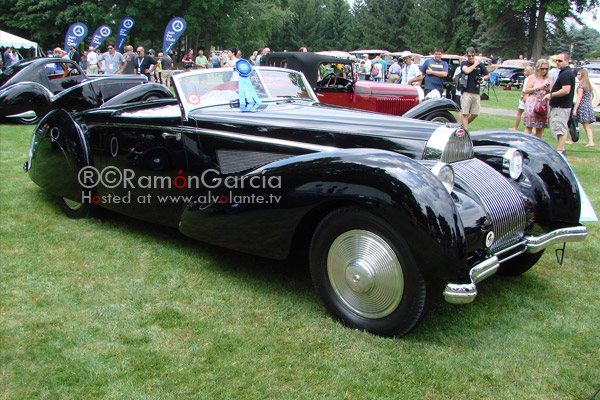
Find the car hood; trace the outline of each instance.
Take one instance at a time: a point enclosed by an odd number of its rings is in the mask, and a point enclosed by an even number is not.
[[[281,102],[264,104],[257,112],[240,112],[238,108],[224,107],[209,107],[194,111],[190,116],[190,122],[194,121],[197,127],[248,133],[268,137],[341,148],[374,148],[395,151],[416,159],[421,158],[427,141],[435,130],[444,125],[440,124],[385,114],[375,113],[317,103],[301,102]]]
[[[418,97],[418,92],[415,86],[394,84],[395,83],[389,83],[375,82],[363,80],[356,81],[356,94],[368,94],[377,96],[384,95],[391,95],[398,96],[398,95],[414,97]]]

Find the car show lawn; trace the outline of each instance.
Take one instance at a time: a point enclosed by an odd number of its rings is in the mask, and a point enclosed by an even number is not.
[[[526,399],[588,399],[600,385],[600,336],[598,312],[600,280],[600,223],[586,223],[590,234],[584,242],[567,244],[563,266],[556,263],[555,246],[548,249],[537,266],[519,277],[494,276],[481,284],[480,294],[471,305],[451,305],[435,292],[427,318],[417,330],[402,339],[383,338],[342,326],[328,315],[315,296],[306,261],[301,257],[281,263],[222,249],[186,238],[177,231],[105,211],[100,218],[73,220],[63,215],[52,196],[41,191],[24,172],[33,126],[1,124],[0,137],[0,399],[54,398],[67,399],[96,398],[164,399],[281,398]],[[567,147],[567,158],[596,209],[600,212],[600,147],[587,148],[584,132],[580,142]],[[471,124],[470,130],[512,127],[514,118],[483,114]],[[516,109],[517,91],[496,91],[508,109]],[[481,106],[492,108],[496,98],[492,98]],[[596,139],[600,138],[600,124],[594,124]],[[548,129],[543,138],[555,145]]]

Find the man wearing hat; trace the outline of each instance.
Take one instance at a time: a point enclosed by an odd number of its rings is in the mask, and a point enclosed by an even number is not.
[[[364,54],[363,56],[363,60],[365,63],[365,68],[367,72],[365,79],[367,80],[371,80],[371,73],[370,73],[372,66],[372,62],[373,61],[369,60],[368,54]]]
[[[404,63],[402,70],[402,75],[401,84],[406,85],[417,85],[423,79],[422,74],[420,70],[416,64],[414,64],[414,55],[408,51],[404,51],[401,55],[403,59]]]

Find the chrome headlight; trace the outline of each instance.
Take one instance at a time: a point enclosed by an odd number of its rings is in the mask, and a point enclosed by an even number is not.
[[[453,191],[455,180],[455,175],[454,170],[449,164],[438,162],[433,167],[431,170],[434,175],[438,177],[442,183],[450,195]]]
[[[523,167],[523,157],[522,153],[518,150],[513,148],[509,148],[503,156],[503,172],[508,174],[513,180],[517,180],[521,176]]]

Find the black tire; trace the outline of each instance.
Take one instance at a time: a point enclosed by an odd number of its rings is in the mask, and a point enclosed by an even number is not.
[[[16,118],[19,123],[27,125],[31,125],[36,124],[40,121],[42,117],[37,115],[34,117],[27,118],[23,117],[20,117]]]
[[[431,114],[427,115],[424,119],[424,120],[428,121],[444,123],[457,123],[456,119],[453,114],[447,111],[436,111]]]
[[[310,247],[310,268],[314,285],[322,303],[334,317],[351,327],[383,336],[401,337],[407,334],[417,326],[425,315],[427,291],[425,282],[407,244],[393,228],[382,218],[364,209],[356,207],[344,207],[330,213],[321,222],[314,233]]]
[[[164,98],[165,97],[161,94],[156,92],[151,92],[146,94],[142,97],[142,101],[146,101]]]
[[[543,255],[544,250],[537,253],[524,253],[514,258],[500,264],[497,273],[501,275],[510,276],[517,276],[522,274],[527,271],[535,265]]]
[[[76,219],[83,219],[92,218],[94,211],[94,207],[90,204],[80,203],[58,196],[57,201],[61,209],[69,218]]]

